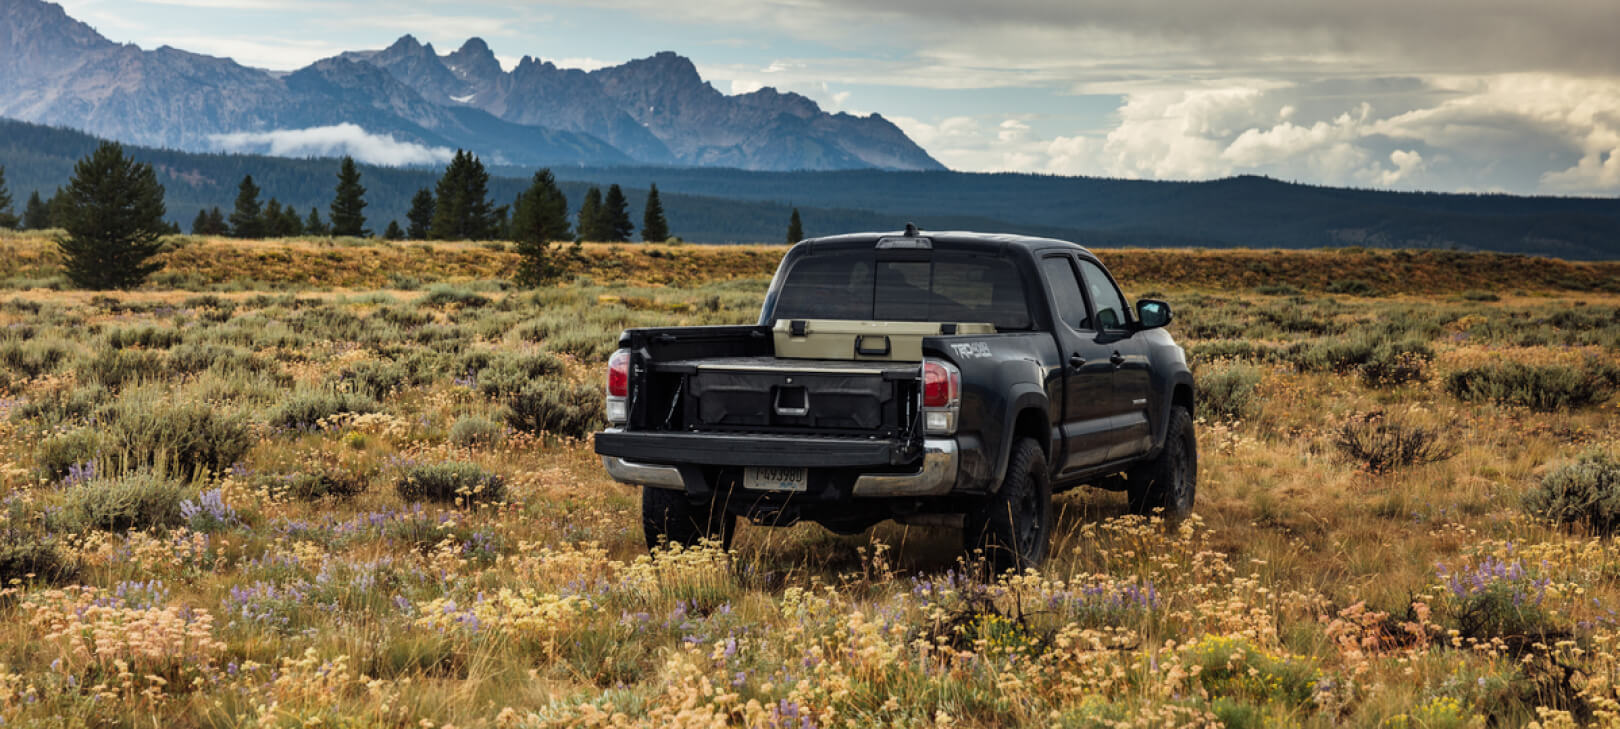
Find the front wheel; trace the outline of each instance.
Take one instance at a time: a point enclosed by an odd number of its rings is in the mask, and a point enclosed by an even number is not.
[[[1149,515],[1160,509],[1167,517],[1181,517],[1191,512],[1196,494],[1197,476],[1197,446],[1192,418],[1186,407],[1176,406],[1172,409],[1164,445],[1157,458],[1134,468],[1128,474],[1127,486],[1130,510],[1135,514]]]
[[[964,545],[967,550],[983,549],[990,564],[998,571],[1036,567],[1044,561],[1049,548],[1052,519],[1051,493],[1044,452],[1035,440],[1026,438],[1015,443],[1001,488],[978,508],[965,516]]]
[[[706,539],[719,541],[723,549],[730,549],[737,518],[725,510],[723,502],[712,498],[695,503],[684,491],[643,486],[642,499],[642,517],[645,541],[650,550],[667,543],[691,547]]]

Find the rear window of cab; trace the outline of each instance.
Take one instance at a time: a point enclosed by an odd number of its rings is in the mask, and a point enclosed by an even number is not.
[[[924,255],[886,256],[877,251],[850,251],[808,255],[795,262],[784,278],[774,309],[774,319],[825,319],[957,323],[983,322],[992,324],[1000,331],[1030,329],[1031,323],[1022,279],[1013,263],[1005,258],[945,253]]]

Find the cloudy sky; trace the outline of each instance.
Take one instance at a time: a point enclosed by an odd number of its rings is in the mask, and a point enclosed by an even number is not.
[[[471,0],[59,0],[69,12],[113,39],[150,48],[165,44],[274,69],[292,69],[342,50],[383,47],[407,31],[447,54],[470,36],[482,36],[508,66],[525,54],[588,69],[671,49],[689,57],[719,90],[736,93],[771,86],[805,94],[829,109],[886,116],[952,169],[1202,180],[1247,172],[1322,184],[1383,188],[1620,196],[1620,0],[898,0],[581,0],[577,2],[486,2]]]

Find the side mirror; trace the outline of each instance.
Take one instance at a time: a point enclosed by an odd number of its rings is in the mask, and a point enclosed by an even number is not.
[[[1153,299],[1142,299],[1137,302],[1138,328],[1144,330],[1164,327],[1172,321],[1172,312],[1169,304],[1165,301]]]

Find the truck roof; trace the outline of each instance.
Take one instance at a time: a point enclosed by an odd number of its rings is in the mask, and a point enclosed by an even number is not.
[[[1065,248],[1090,253],[1088,249],[1072,242],[1049,238],[1011,234],[964,231],[947,231],[915,230],[913,236],[955,248],[994,248],[1003,251],[1009,248],[1018,248],[1030,251],[1054,248]],[[886,238],[905,238],[910,231],[853,233],[807,239],[794,246],[808,249],[871,246]]]

